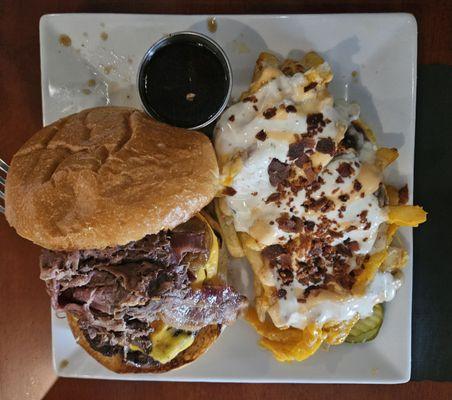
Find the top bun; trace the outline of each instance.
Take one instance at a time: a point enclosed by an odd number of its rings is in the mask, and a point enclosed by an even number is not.
[[[59,120],[41,130],[31,137],[13,157],[7,177],[5,192],[5,213],[9,224],[15,228],[18,234],[45,248],[56,250],[99,249],[109,246],[122,245],[165,229],[171,229],[188,220],[210,202],[218,188],[218,166],[213,148],[208,138],[200,133],[170,126],[153,120],[140,111],[121,107],[101,107],[86,110]]]

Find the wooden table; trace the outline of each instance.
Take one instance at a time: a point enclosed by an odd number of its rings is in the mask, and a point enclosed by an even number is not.
[[[39,249],[16,235],[8,226],[4,219],[0,217],[1,252],[0,263],[0,354],[2,358],[0,365],[0,399],[41,399],[50,388],[46,399],[138,399],[149,398],[170,399],[183,398],[187,400],[204,398],[221,399],[249,398],[258,399],[289,398],[324,399],[328,398],[341,399],[441,399],[452,398],[452,383],[414,382],[399,386],[317,385],[210,384],[115,382],[63,379],[56,380],[51,364],[50,314],[48,297],[39,276],[37,261]],[[159,2],[147,0],[135,1],[103,0],[99,1],[77,0],[68,1],[46,0],[25,2],[14,0],[0,0],[0,40],[1,146],[0,157],[8,161],[23,142],[35,131],[41,127],[41,109],[38,24],[40,16],[47,13],[70,12],[180,13],[314,13],[337,12],[410,12],[416,16],[419,26],[419,62],[452,64],[451,40],[452,36],[451,25],[452,4],[451,0],[435,1],[417,0],[405,1],[311,0],[307,1],[287,0],[249,0],[185,1],[167,0]]]

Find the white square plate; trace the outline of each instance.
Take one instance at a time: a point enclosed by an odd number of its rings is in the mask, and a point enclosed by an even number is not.
[[[399,149],[400,157],[388,172],[390,182],[397,184],[407,183],[412,191],[413,184],[417,26],[414,18],[407,14],[269,15],[216,15],[218,30],[211,34],[206,27],[209,16],[88,14],[64,14],[43,16],[40,25],[43,120],[45,124],[85,108],[109,104],[140,107],[135,84],[137,67],[147,48],[164,34],[184,30],[198,31],[213,37],[225,50],[231,62],[234,76],[234,97],[248,86],[256,58],[261,51],[269,49],[282,56],[293,55],[315,49],[332,65],[335,76],[331,89],[336,97],[344,97],[360,103],[363,117],[375,131],[381,144]],[[52,318],[53,351],[55,368],[59,376],[133,380],[253,382],[367,383],[399,383],[409,380],[411,360],[411,313],[412,261],[406,268],[405,282],[394,301],[387,306],[386,316],[381,332],[372,343],[361,345],[342,345],[319,352],[303,363],[280,364],[256,344],[258,337],[246,323],[240,321],[226,331],[209,352],[194,363],[182,369],[161,375],[117,375],[101,366],[76,345],[65,320]],[[412,249],[412,234],[410,229],[404,229],[403,238],[410,253]],[[70,37],[71,45],[66,47],[58,40],[63,33]],[[87,84],[94,78],[95,86]],[[235,272],[245,270],[236,266]]]

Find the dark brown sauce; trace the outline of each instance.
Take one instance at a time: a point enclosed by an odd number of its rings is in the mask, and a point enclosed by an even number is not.
[[[193,42],[175,42],[166,45],[158,49],[145,63],[140,81],[140,93],[145,106],[150,113],[160,120],[181,127],[194,127],[202,124],[214,116],[222,106],[228,94],[229,82],[227,70],[214,52],[201,43]]]

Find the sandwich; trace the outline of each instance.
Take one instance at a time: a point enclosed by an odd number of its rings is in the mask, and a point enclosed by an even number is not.
[[[360,118],[360,109],[357,104],[335,101],[327,88],[333,77],[330,66],[316,53],[310,52],[301,60],[280,60],[270,53],[262,53],[257,61],[251,85],[238,102],[227,109],[215,127],[215,142],[223,187],[222,195],[216,202],[216,208],[230,253],[236,257],[246,256],[254,274],[255,300],[246,317],[261,337],[260,344],[272,352],[278,361],[302,361],[314,354],[322,344],[337,345],[346,342],[367,342],[377,335],[383,318],[382,304],[392,300],[402,283],[402,272],[409,255],[394,237],[399,226],[416,226],[426,220],[426,213],[419,207],[406,204],[409,198],[407,185],[399,189],[385,183],[383,175],[384,169],[398,158],[397,149],[379,147],[372,131]]]
[[[246,298],[225,283],[224,260],[225,252],[219,228],[207,207],[218,190],[218,166],[213,148],[208,138],[201,133],[173,127],[153,120],[138,110],[116,107],[101,107],[86,110],[59,120],[34,134],[13,157],[7,179],[5,191],[5,214],[10,225],[22,236],[43,248],[40,260],[41,278],[45,281],[52,305],[58,315],[65,316],[77,342],[95,359],[110,370],[120,373],[160,373],[184,366],[203,354],[218,338],[224,326],[232,324],[246,305]]]

